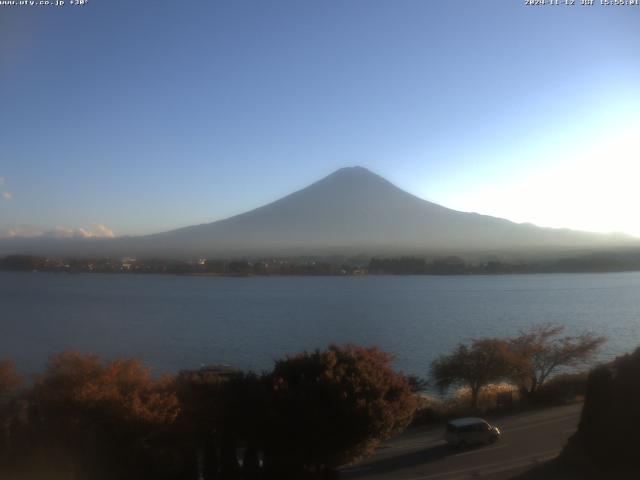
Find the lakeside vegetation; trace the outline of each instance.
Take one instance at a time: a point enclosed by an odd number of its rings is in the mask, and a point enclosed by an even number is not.
[[[587,365],[604,343],[606,338],[586,332],[576,336],[563,335],[564,327],[547,324],[532,327],[516,336],[507,338],[488,338],[474,339],[469,345],[459,344],[452,353],[438,357],[433,362],[431,368],[431,376],[439,388],[445,390],[454,385],[467,387],[470,393],[470,405],[473,410],[477,409],[479,392],[488,384],[510,379],[518,388],[521,398],[534,399],[554,374],[564,368],[576,368]]]
[[[159,258],[59,258],[29,255],[8,255],[0,258],[0,269],[19,271],[37,271],[79,273],[139,273],[238,276],[330,276],[353,275],[490,275],[546,273],[578,273],[640,271],[640,249],[621,249],[614,251],[603,251],[569,255],[569,254],[520,259],[480,256],[474,259],[466,259],[459,256],[417,256],[373,257],[362,255],[348,257],[339,255],[318,257],[266,257],[223,259],[200,258],[191,260],[182,260]]]
[[[66,352],[51,357],[46,369],[29,383],[18,376],[11,361],[0,362],[0,476],[16,479],[195,479],[274,479],[335,478],[336,468],[371,454],[379,444],[412,424],[438,423],[452,416],[561,402],[583,391],[585,375],[555,375],[563,367],[586,364],[604,340],[588,334],[575,337],[563,336],[561,328],[544,325],[512,338],[476,340],[434,360],[430,379],[404,375],[392,368],[393,356],[374,348],[346,345],[286,357],[276,361],[273,370],[259,374],[218,366],[155,377],[135,359],[105,361],[94,355]],[[428,385],[461,387],[455,395],[437,399],[423,392]],[[511,403],[500,405],[500,395],[510,391]]]

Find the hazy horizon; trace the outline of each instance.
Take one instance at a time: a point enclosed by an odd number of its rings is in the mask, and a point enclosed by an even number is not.
[[[0,236],[0,239],[41,238],[61,239],[76,238],[82,239],[87,238],[141,237],[188,229],[192,227],[203,226],[233,219],[262,209],[303,191],[317,183],[323,182],[337,174],[351,170],[366,172],[375,176],[379,176],[365,167],[357,165],[340,168],[304,187],[286,194],[265,204],[257,205],[237,214],[226,217],[192,225],[178,225],[162,231],[139,234],[133,234],[117,235],[105,225],[99,224],[93,224],[91,228],[73,228],[57,226],[48,230],[38,229],[32,226],[18,226],[5,232],[5,236]],[[561,230],[567,230],[579,233],[609,234],[636,239],[640,239],[640,236],[618,232],[601,232],[571,229],[564,227],[546,227],[525,221],[523,222],[512,222],[518,225]],[[468,212],[452,209],[445,205],[429,202],[434,204],[459,213],[477,214],[485,216],[482,212],[470,211]],[[392,186],[412,195],[393,183]],[[499,220],[510,220],[488,215]],[[418,199],[428,202],[428,200],[415,196]]]
[[[559,252],[576,254],[582,251],[625,248],[640,248],[640,239],[623,235],[610,235],[563,229],[540,228],[532,224],[519,224],[497,217],[457,211],[420,198],[403,190],[386,179],[362,167],[350,167],[338,170],[312,184],[268,204],[220,221],[198,224],[149,235],[116,237],[85,232],[71,237],[58,230],[34,237],[12,237],[0,241],[0,254],[31,254],[51,256],[101,256],[175,258],[200,258],[246,256],[277,256],[390,255],[461,254],[465,257],[479,253],[533,255],[551,256]]]

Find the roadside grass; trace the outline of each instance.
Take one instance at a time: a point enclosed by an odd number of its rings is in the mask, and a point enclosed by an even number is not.
[[[475,410],[470,407],[471,401],[471,394],[469,388],[462,388],[458,389],[448,396],[441,396],[422,393],[418,394],[418,405],[412,426],[420,426],[439,423],[455,418],[470,416],[516,412],[570,404],[584,401],[587,373],[572,373],[558,375],[547,382],[539,392],[529,397],[523,396],[516,385],[507,383],[491,384],[481,390],[478,399],[478,408]],[[503,402],[498,402],[501,397]]]

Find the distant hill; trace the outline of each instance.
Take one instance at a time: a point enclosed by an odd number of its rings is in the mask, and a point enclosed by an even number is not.
[[[504,219],[473,213],[459,212],[419,198],[404,191],[383,178],[362,167],[351,167],[341,169],[305,188],[274,202],[242,214],[218,221],[145,236],[108,239],[75,239],[13,238],[0,241],[0,254],[17,253],[154,256],[189,257],[261,255],[400,254],[410,253],[483,252],[595,249],[619,246],[640,246],[640,240],[625,236],[599,234],[560,229],[541,228],[530,224],[518,224]]]

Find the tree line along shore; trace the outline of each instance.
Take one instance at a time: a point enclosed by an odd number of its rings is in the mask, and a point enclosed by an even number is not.
[[[380,443],[411,425],[442,422],[451,417],[498,409],[514,409],[555,404],[587,396],[592,429],[603,428],[598,419],[599,403],[609,405],[602,390],[616,385],[616,369],[609,365],[597,368],[589,377],[578,371],[592,360],[605,339],[589,333],[568,337],[559,326],[539,325],[512,337],[477,339],[435,359],[425,377],[408,376],[394,370],[392,356],[376,348],[345,345],[288,356],[276,361],[272,371],[257,374],[219,365],[157,377],[135,359],[104,360],[94,355],[67,351],[51,357],[44,371],[28,382],[19,376],[10,360],[0,362],[0,477],[17,479],[185,479],[337,479],[337,468],[369,455]],[[513,401],[501,404],[493,387],[499,382],[510,382]],[[424,395],[425,388],[456,389],[457,394],[434,401],[433,395]],[[569,459],[582,459],[582,443],[574,439]]]
[[[373,257],[362,255],[357,256],[254,258],[221,259],[201,258],[190,260],[181,260],[154,258],[110,258],[106,257],[88,258],[63,258],[28,255],[7,255],[0,258],[0,270],[82,273],[141,273],[231,276],[258,276],[281,275],[319,276],[362,275],[486,275],[509,274],[612,272],[640,271],[640,250],[632,249],[558,256],[527,257],[520,259],[485,256],[470,260],[455,255],[428,257],[417,256]]]

